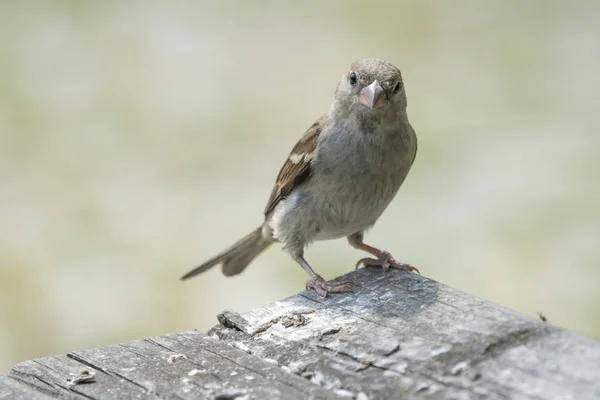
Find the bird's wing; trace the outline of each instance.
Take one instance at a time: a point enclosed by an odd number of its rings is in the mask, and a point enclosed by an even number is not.
[[[316,121],[306,132],[293,148],[289,156],[280,171],[264,212],[267,215],[272,212],[278,203],[285,198],[297,187],[308,179],[312,173],[311,165],[315,156],[315,152],[319,136],[322,131],[325,115]]]

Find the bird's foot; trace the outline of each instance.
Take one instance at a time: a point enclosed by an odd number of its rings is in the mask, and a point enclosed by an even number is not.
[[[355,268],[357,270],[361,263],[366,267],[381,267],[385,271],[391,268],[409,272],[413,272],[414,271],[420,274],[419,270],[411,265],[399,262],[394,259],[390,253],[383,251],[379,254],[377,259],[372,258],[368,257],[363,258],[358,261]]]
[[[347,281],[326,282],[321,276],[317,274],[314,278],[310,279],[306,282],[306,290],[313,289],[318,295],[324,298],[330,293],[345,293],[351,291],[351,284]]]

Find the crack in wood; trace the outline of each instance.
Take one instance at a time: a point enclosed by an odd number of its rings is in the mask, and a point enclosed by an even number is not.
[[[42,378],[38,376],[31,374],[19,372],[16,372],[11,375],[12,378],[25,384],[31,385],[29,381],[25,379],[20,379],[23,377],[28,377],[49,387],[53,389],[57,388],[58,387],[48,382]],[[48,391],[45,393],[52,394],[52,391]],[[43,392],[44,390],[40,388]]]
[[[145,393],[149,395],[153,395],[161,399],[167,398],[154,390],[145,386],[138,382],[116,371],[110,370],[86,360],[80,356],[72,352],[67,354],[68,357],[73,359],[87,366],[104,373],[108,375],[115,376],[136,386],[144,390]],[[177,399],[181,400],[185,400],[180,397],[174,394],[168,397]],[[117,346],[121,347],[126,348],[126,344],[120,344]],[[141,357],[141,355],[133,353]],[[128,351],[132,351],[129,348]]]
[[[102,367],[94,365],[94,364],[82,358],[75,353],[71,352],[67,354],[67,357],[76,361],[86,366],[93,368],[93,369],[105,374],[110,375],[110,373]]]
[[[90,397],[76,391],[70,390],[66,385],[62,385],[59,383],[51,383],[40,377],[36,375],[19,371],[11,371],[12,378],[24,384],[39,390],[43,393],[50,395],[54,395],[57,390],[62,390],[73,393],[85,398],[91,399]],[[53,390],[46,389],[46,390],[36,385],[33,385],[29,380],[25,379],[26,377],[31,379],[36,382],[40,382]],[[46,369],[50,369],[48,367],[34,360],[31,361],[35,363],[41,367]]]
[[[145,338],[144,341],[148,343],[164,349],[172,353],[178,353],[178,352],[153,340],[152,338]],[[188,364],[192,364],[193,366],[198,367],[204,369],[204,365],[198,363],[191,359],[189,359],[186,355],[186,360],[185,360]],[[216,379],[220,381],[224,381],[224,379],[209,369],[207,372]],[[196,385],[196,384],[192,382],[192,383]],[[199,385],[196,386],[200,387]]]

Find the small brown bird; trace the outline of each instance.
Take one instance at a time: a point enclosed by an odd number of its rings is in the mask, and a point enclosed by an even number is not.
[[[360,259],[356,265],[375,266],[418,272],[414,267],[396,261],[390,254],[363,243],[363,232],[372,227],[394,197],[408,173],[415,158],[417,147],[416,135],[408,120],[406,111],[407,99],[400,70],[390,63],[379,59],[365,59],[353,63],[338,83],[333,102],[328,112],[315,122],[293,148],[279,174],[264,212],[265,218],[263,224],[226,250],[184,275],[182,279],[187,279],[221,263],[223,275],[230,276],[241,273],[251,261],[274,242],[281,242],[292,258],[303,267],[310,277],[306,284],[307,289],[313,289],[324,298],[329,293],[342,293],[351,290],[349,282],[327,282],[311,268],[304,257],[304,248],[313,241],[346,237],[352,247],[365,251],[374,256]]]

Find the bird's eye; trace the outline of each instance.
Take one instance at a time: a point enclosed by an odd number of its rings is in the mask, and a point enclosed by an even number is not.
[[[393,94],[394,94],[398,93],[401,87],[401,82],[397,82],[394,87],[393,90]]]
[[[349,76],[350,83],[353,85],[357,83],[357,74],[355,72],[351,72]]]

